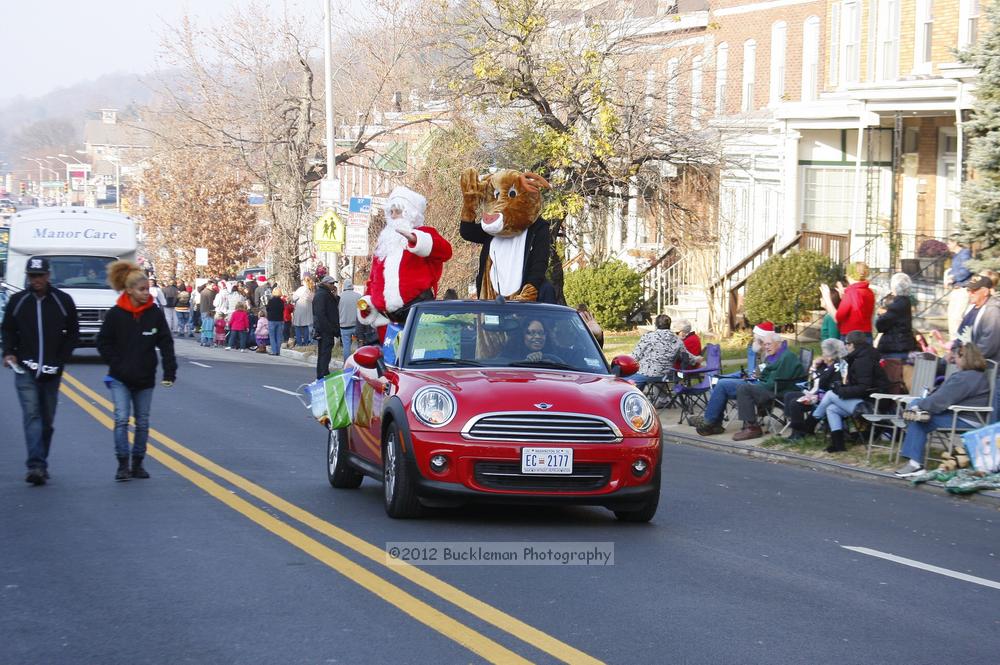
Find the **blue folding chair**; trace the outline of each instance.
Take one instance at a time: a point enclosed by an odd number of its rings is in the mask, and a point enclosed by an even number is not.
[[[705,363],[703,367],[690,370],[680,370],[676,372],[678,381],[674,388],[674,402],[680,405],[681,411],[678,424],[682,423],[686,417],[693,415],[696,407],[700,406],[703,412],[707,407],[708,395],[712,388],[712,378],[719,375],[721,371],[721,347],[717,344],[707,344],[703,350]]]

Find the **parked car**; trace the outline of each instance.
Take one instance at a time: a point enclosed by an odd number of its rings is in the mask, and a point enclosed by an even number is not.
[[[653,407],[639,390],[620,378],[638,371],[635,359],[619,355],[609,365],[579,313],[567,307],[529,303],[454,300],[421,302],[413,307],[391,354],[376,346],[364,346],[353,355],[363,379],[352,381],[347,392],[353,416],[350,426],[328,433],[327,476],[334,488],[359,488],[365,475],[383,482],[385,510],[393,518],[415,517],[423,506],[450,506],[479,501],[527,504],[585,504],[607,506],[621,521],[650,521],[658,508],[661,480],[660,426]],[[387,366],[385,356],[396,356]]]
[[[17,212],[17,207],[14,201],[8,198],[2,198],[0,201],[0,217],[6,218]]]

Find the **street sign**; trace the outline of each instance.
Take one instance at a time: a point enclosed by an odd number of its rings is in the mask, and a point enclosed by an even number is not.
[[[361,227],[365,227],[367,234],[367,228],[370,221],[371,211],[371,198],[365,197],[352,197],[350,200],[347,223],[348,227],[354,226]]]
[[[363,226],[353,226],[349,225],[346,229],[346,240],[344,250],[344,254],[348,256],[367,257],[369,254],[369,230],[367,225]]]
[[[339,202],[340,196],[339,197],[340,184],[338,180],[324,179],[320,181],[320,201],[323,206],[328,207],[333,207]]]
[[[313,238],[317,251],[338,253],[342,251],[345,237],[345,227],[343,222],[334,210],[330,209],[317,219],[314,225],[314,233]]]
[[[208,266],[208,248],[195,248],[195,266]]]

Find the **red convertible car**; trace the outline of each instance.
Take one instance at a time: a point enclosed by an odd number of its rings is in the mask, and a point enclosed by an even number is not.
[[[637,371],[635,359],[619,355],[609,364],[578,312],[566,307],[533,303],[478,301],[433,301],[415,304],[390,353],[377,346],[361,347],[353,357],[364,377],[349,384],[352,425],[329,432],[327,453],[329,483],[336,488],[358,488],[365,474],[384,483],[384,507],[391,518],[415,517],[423,506],[444,506],[483,501],[532,504],[563,503],[599,505],[610,508],[621,521],[647,522],[654,516],[659,502],[662,454],[659,421],[647,397],[621,377]]]

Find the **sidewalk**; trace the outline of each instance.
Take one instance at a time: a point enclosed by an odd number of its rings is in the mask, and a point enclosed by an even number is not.
[[[867,445],[851,445],[845,453],[825,453],[821,437],[814,437],[802,443],[789,443],[774,435],[765,433],[762,438],[741,442],[732,441],[732,435],[739,431],[741,423],[735,421],[730,423],[725,433],[709,437],[699,436],[693,427],[686,423],[678,424],[680,409],[659,409],[658,413],[665,439],[680,444],[754,457],[787,464],[881,482],[890,483],[916,490],[929,491],[959,499],[966,499],[992,507],[1000,510],[1000,491],[982,491],[967,495],[958,495],[947,492],[942,483],[931,481],[915,485],[906,480],[895,477],[891,471],[899,465],[889,460],[885,450],[876,450],[872,455],[871,464],[867,463]]]

